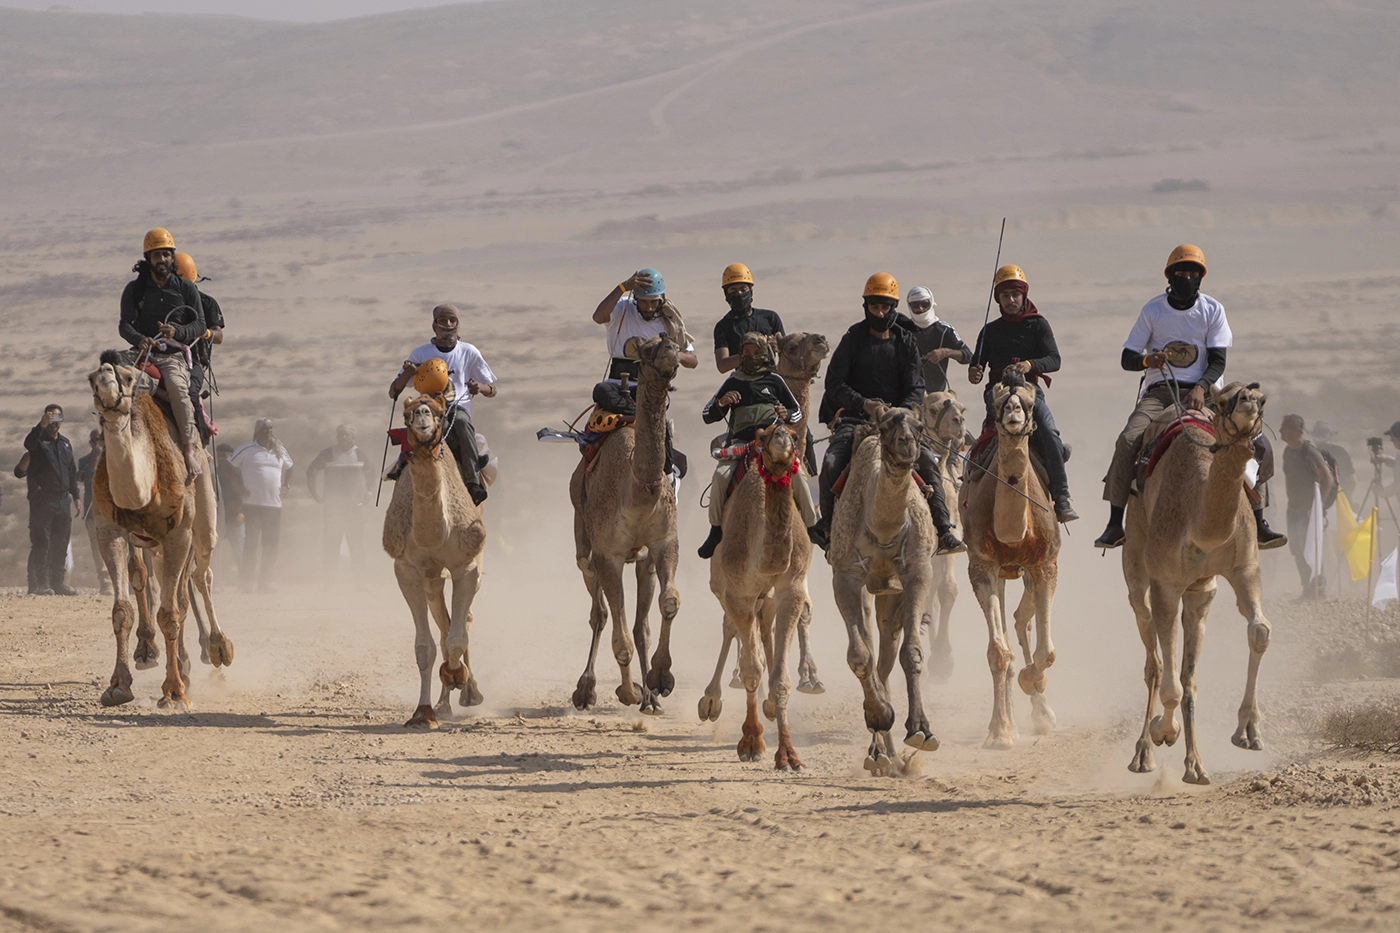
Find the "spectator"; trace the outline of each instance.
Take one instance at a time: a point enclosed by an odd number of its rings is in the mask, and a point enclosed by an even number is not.
[[[1392,469],[1392,482],[1388,485],[1382,484],[1379,495],[1383,498],[1400,495],[1400,468],[1394,455],[1381,454],[1377,451],[1373,456],[1374,461],[1391,465]],[[1395,421],[1384,434],[1389,440],[1393,448],[1400,449],[1400,421]]]
[[[221,569],[232,573],[241,569],[241,560],[244,538],[244,524],[243,507],[247,492],[242,481],[240,471],[229,462],[234,449],[229,443],[219,443],[216,449],[216,491],[218,503],[219,543],[216,551],[223,556],[219,557]]]
[[[1354,494],[1356,475],[1354,464],[1346,448],[1330,441],[1335,435],[1328,422],[1319,420],[1314,423],[1311,433],[1317,440],[1317,447],[1332,456],[1337,465],[1341,491],[1350,499]]]
[[[29,523],[31,548],[28,564],[29,593],[37,595],[76,595],[76,591],[65,584],[65,565],[74,511],[79,509],[77,468],[70,443],[60,432],[63,416],[62,406],[50,403],[45,409],[40,421],[25,437],[24,446],[30,458],[27,474],[30,511]]]
[[[282,497],[289,489],[293,465],[292,459],[274,435],[272,421],[265,418],[256,421],[253,442],[240,446],[230,457],[229,464],[237,469],[246,493],[243,503],[245,537],[241,557],[241,577],[245,591],[252,591],[256,575],[258,592],[273,593],[272,574],[277,558],[280,533]]]
[[[1290,549],[1293,554],[1304,590],[1303,596],[1324,596],[1326,584],[1320,569],[1315,578],[1305,556],[1308,527],[1314,499],[1314,486],[1318,486],[1324,503],[1332,494],[1334,483],[1330,468],[1313,442],[1304,438],[1304,422],[1302,416],[1288,413],[1282,420],[1279,435],[1286,445],[1283,457],[1283,468],[1287,500],[1287,531]]]
[[[103,437],[100,430],[93,428],[89,434],[90,452],[77,461],[78,476],[83,488],[82,513],[91,549],[95,571],[98,581],[100,594],[111,594],[110,580],[99,549],[95,526],[95,514],[92,508],[92,488],[97,462],[103,450]]]
[[[355,430],[343,423],[336,428],[336,444],[322,450],[307,469],[307,485],[313,497],[324,506],[324,571],[327,582],[334,580],[342,539],[348,548],[354,580],[358,581],[363,562],[363,519],[361,508],[365,501],[369,485],[367,470],[370,466],[355,443]]]

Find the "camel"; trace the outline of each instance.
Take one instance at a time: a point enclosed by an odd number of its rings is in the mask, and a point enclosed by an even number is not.
[[[1005,607],[1005,581],[1024,577],[1026,591],[1014,614],[1017,638],[1026,664],[1016,679],[1032,701],[1032,721],[1038,735],[1053,732],[1055,717],[1045,697],[1046,671],[1056,660],[1050,631],[1060,537],[1044,478],[1030,460],[1029,439],[1036,426],[1032,417],[1035,388],[1014,372],[992,387],[995,436],[984,455],[994,462],[987,473],[974,469],[965,480],[960,502],[968,549],[968,577],[987,621],[989,637],[987,655],[993,683],[993,711],[984,748],[1010,749],[1015,731],[1012,710],[1011,670],[1014,656],[1010,646]],[[1036,621],[1036,644],[1033,652],[1029,642],[1029,624],[1033,615]]]
[[[635,349],[641,364],[636,389],[635,423],[618,429],[604,443],[587,470],[576,471],[570,481],[570,498],[575,510],[576,559],[591,600],[589,621],[592,634],[587,664],[571,698],[577,710],[597,704],[595,664],[600,638],[610,611],[612,620],[612,650],[622,678],[615,695],[624,706],[638,705],[643,714],[660,715],[659,697],[668,696],[674,687],[669,646],[671,628],[681,604],[675,582],[679,553],[676,492],[665,472],[666,412],[669,386],[679,368],[679,347],[685,331],[677,316],[674,328],[668,319],[667,333],[638,343]],[[636,563],[637,609],[632,637],[626,629],[623,572],[627,562]],[[662,623],[655,654],[648,664],[649,606],[658,589]],[[634,642],[642,683],[634,683],[631,676]]]
[[[1244,483],[1245,469],[1253,454],[1252,442],[1261,425],[1266,397],[1257,384],[1235,382],[1218,391],[1212,388],[1214,437],[1203,425],[1190,421],[1156,462],[1140,496],[1130,498],[1123,564],[1129,599],[1146,652],[1145,681],[1149,692],[1144,723],[1129,770],[1141,773],[1154,771],[1152,744],[1174,745],[1182,728],[1174,712],[1181,706],[1186,748],[1184,782],[1202,785],[1211,783],[1198,751],[1195,729],[1196,672],[1207,616],[1221,575],[1232,585],[1238,610],[1246,618],[1249,653],[1245,691],[1232,741],[1239,748],[1261,750],[1256,690],[1259,667],[1272,630],[1262,611],[1262,591],[1255,526]],[[1152,427],[1159,430],[1177,420],[1176,412],[1167,412]],[[1177,671],[1178,605],[1181,610],[1181,669]],[[1153,717],[1159,688],[1163,712]]]
[[[128,588],[135,591],[139,621],[134,661],[138,670],[154,667],[159,656],[146,598],[147,568],[138,550],[153,551],[160,583],[157,622],[166,645],[166,671],[159,707],[191,706],[186,694],[190,665],[184,642],[184,623],[191,601],[188,582],[192,579],[201,596],[209,626],[207,654],[215,668],[231,665],[235,647],[218,626],[212,599],[212,553],[217,541],[215,497],[211,470],[188,478],[185,459],[171,424],[151,395],[138,389],[137,369],[106,361],[88,377],[105,444],[95,469],[93,494],[99,548],[112,583],[114,599],[112,615],[117,651],[115,669],[101,699],[103,706],[117,706],[134,700],[128,648],[134,614]],[[208,462],[203,449],[194,456]]]
[[[756,761],[763,751],[762,726],[757,717],[759,681],[766,665],[769,675],[768,693],[763,702],[764,714],[778,725],[778,745],[775,755],[775,769],[800,771],[804,768],[791,744],[787,715],[790,684],[787,657],[800,619],[810,616],[806,577],[812,549],[804,523],[793,501],[791,482],[800,481],[798,435],[788,426],[776,424],[758,431],[748,470],[725,506],[724,535],[711,561],[710,587],[724,609],[724,630],[737,632],[740,643],[740,669],[747,695],[747,712],[737,753],[742,761]],[[717,718],[721,702],[717,671],[700,705],[701,720]]]
[[[945,502],[956,502],[963,475],[962,462],[959,452],[965,439],[965,406],[958,402],[956,391],[948,390],[926,394],[921,407],[924,442],[940,454],[939,471],[942,480]],[[949,624],[953,606],[959,593],[954,567],[955,555],[936,555],[932,557],[934,582],[921,622],[925,640],[929,640],[930,659],[928,670],[932,679],[944,683],[950,678],[953,667]],[[933,628],[935,603],[938,614],[937,628]],[[954,516],[954,532],[959,533],[958,516]]]
[[[921,425],[918,414],[905,408],[890,408],[880,414],[874,435],[859,440],[833,518],[828,559],[832,567],[835,600],[848,632],[848,663],[863,687],[865,721],[873,736],[863,767],[877,774],[893,774],[903,770],[889,733],[896,715],[889,699],[888,679],[897,653],[905,674],[908,696],[905,745],[932,752],[940,746],[924,712],[920,683],[922,648],[919,625],[932,583],[931,558],[937,542],[929,508],[911,473],[919,454]],[[873,648],[872,613],[879,637],[878,663]]]
[[[419,703],[405,728],[435,728],[438,716],[452,716],[451,691],[459,687],[462,706],[476,706],[484,701],[470,666],[469,632],[472,621],[471,604],[479,589],[486,534],[481,509],[467,492],[456,463],[443,438],[447,402],[440,396],[419,396],[404,401],[405,446],[410,455],[386,511],[382,539],[383,548],[394,560],[395,577],[412,615],[415,627],[415,654],[420,673]],[[438,674],[442,686],[436,708],[429,704],[432,669],[437,650],[428,624],[430,612],[439,630],[443,659]],[[446,603],[444,569],[452,580],[452,602],[450,612]],[[482,473],[488,485],[492,474]]]

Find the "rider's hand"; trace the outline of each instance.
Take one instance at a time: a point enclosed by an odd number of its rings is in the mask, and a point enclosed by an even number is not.
[[[788,419],[788,410],[783,405],[778,405],[774,407],[775,414],[780,422],[786,422]]]
[[[979,365],[973,365],[968,367],[968,378],[970,383],[974,385],[979,384],[982,380],[984,372],[984,368]]]
[[[1008,369],[1022,375],[1029,375],[1032,368],[1029,361],[1020,361],[1010,365]]]
[[[864,403],[864,409],[867,414],[874,418],[878,419],[881,415],[890,405],[879,399],[867,399]]]
[[[937,364],[953,356],[957,351],[950,348],[935,348],[924,355],[923,359],[932,364]]]
[[[1204,409],[1205,401],[1205,391],[1203,387],[1197,384],[1188,392],[1184,401],[1187,408],[1194,411],[1200,411]]]
[[[481,385],[474,380],[467,380],[467,388],[469,396],[477,396],[481,391]]]
[[[731,390],[719,398],[718,403],[722,406],[728,407],[738,403],[741,399],[741,394],[735,390]]]
[[[1145,367],[1151,369],[1156,369],[1160,370],[1164,369],[1168,358],[1164,352],[1156,352],[1145,356]]]
[[[143,354],[148,353],[156,342],[151,337],[143,337],[137,346],[138,353]]]
[[[175,336],[175,327],[168,323],[162,322],[158,324],[158,329],[160,337],[167,339],[173,339]]]
[[[626,291],[634,291],[649,287],[652,283],[652,277],[648,274],[640,272],[636,272],[623,283]]]

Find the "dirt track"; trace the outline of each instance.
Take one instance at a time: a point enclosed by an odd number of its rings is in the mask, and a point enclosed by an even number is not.
[[[591,716],[560,708],[566,685],[519,688],[536,701],[417,734],[402,730],[409,636],[402,619],[382,646],[352,637],[325,654],[314,614],[248,613],[231,595],[227,615],[258,619],[233,633],[242,653],[224,680],[196,669],[194,713],[157,713],[158,671],[137,674],[138,707],[108,712],[96,703],[109,663],[104,600],[0,597],[0,770],[0,927],[43,931],[164,929],[193,920],[206,930],[425,927],[449,923],[511,929],[850,928],[891,921],[956,928],[1112,929],[1149,922],[1170,929],[1385,929],[1396,923],[1400,858],[1400,767],[1329,760],[1261,776],[1217,774],[1218,785],[1201,791],[1179,785],[1180,750],[1163,752],[1157,780],[1127,775],[1128,729],[1064,730],[1002,754],[981,751],[979,708],[941,707],[944,747],[906,779],[873,779],[858,769],[864,745],[847,671],[827,670],[828,694],[794,700],[798,748],[810,770],[799,777],[737,762],[733,753],[742,693],[729,691],[720,725],[696,725],[692,684],[677,689],[663,718],[645,720],[610,703]],[[257,658],[270,638],[279,639],[275,663]],[[378,658],[393,659],[358,675],[343,672]],[[1126,792],[1075,793],[1070,789],[1107,786]]]

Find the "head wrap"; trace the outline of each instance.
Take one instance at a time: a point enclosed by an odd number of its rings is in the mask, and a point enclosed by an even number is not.
[[[766,374],[773,369],[773,358],[772,351],[765,336],[759,333],[751,332],[744,336],[741,342],[741,355],[744,348],[751,346],[758,348],[758,353],[743,354],[738,365],[739,372],[745,376],[755,378]]]
[[[936,303],[930,290],[923,286],[915,286],[908,291],[906,298],[906,312],[910,318],[919,328],[927,328],[938,320],[936,312]],[[914,312],[910,306],[917,301],[929,301],[930,309],[925,312]]]
[[[1003,291],[1013,290],[1017,291],[1024,296],[1023,308],[1020,314],[1009,316],[1003,314],[1003,319],[1011,321],[1021,321],[1031,317],[1042,316],[1028,295],[1028,283],[1013,279],[1009,279],[997,285],[994,291],[994,297],[998,297]]]

